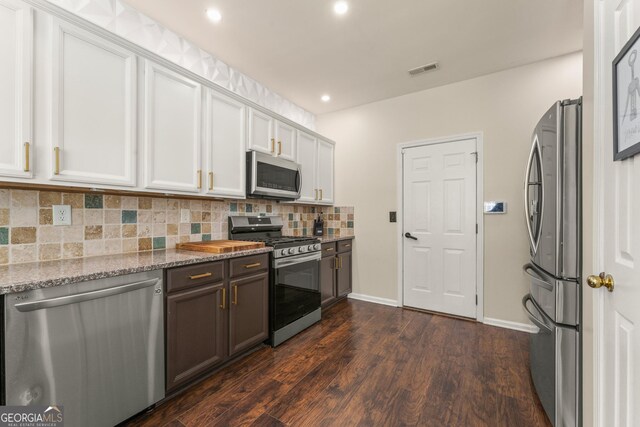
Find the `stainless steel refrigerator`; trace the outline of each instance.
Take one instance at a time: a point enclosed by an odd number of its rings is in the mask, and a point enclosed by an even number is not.
[[[530,336],[530,360],[531,376],[539,397],[550,420],[556,426],[581,426],[581,291],[580,287],[581,255],[581,99],[556,102],[542,117],[532,134],[532,145],[526,171],[525,186],[525,209],[531,259],[523,268],[530,282],[529,292],[523,299],[524,310],[540,331]]]

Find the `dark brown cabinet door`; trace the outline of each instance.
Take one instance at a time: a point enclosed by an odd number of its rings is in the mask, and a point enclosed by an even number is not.
[[[340,254],[336,257],[338,262],[337,277],[337,293],[338,297],[345,296],[351,292],[351,285],[352,263],[352,252],[346,252]]]
[[[231,281],[230,286],[229,325],[229,355],[232,356],[257,344],[268,338],[269,329],[268,310],[269,301],[268,297],[269,289],[269,280],[267,272],[256,275]]]
[[[326,306],[335,300],[336,296],[336,271],[334,267],[337,261],[335,256],[321,258],[320,265],[320,279],[321,301],[322,306]]]
[[[167,345],[167,391],[185,382],[224,360],[226,355],[226,311],[223,307],[223,299],[226,293],[224,282],[203,286],[196,289],[172,294],[166,297],[167,307],[167,329],[166,333]]]

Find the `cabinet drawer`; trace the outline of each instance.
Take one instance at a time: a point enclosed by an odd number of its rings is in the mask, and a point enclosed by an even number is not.
[[[333,256],[336,254],[336,245],[335,241],[330,243],[323,243],[321,247],[322,255],[322,257]]]
[[[352,240],[350,239],[351,240],[346,240],[338,241],[337,244],[337,250],[339,253],[344,252],[351,251],[352,249]]]
[[[261,254],[259,255],[249,256],[230,260],[230,278],[233,278],[249,274],[253,274],[267,270],[269,266],[269,254]]]
[[[198,286],[204,284],[218,282],[224,280],[224,261],[211,262],[175,268],[167,270],[167,292],[169,293]]]

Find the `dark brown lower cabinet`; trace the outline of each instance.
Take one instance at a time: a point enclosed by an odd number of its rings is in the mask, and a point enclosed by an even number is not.
[[[226,356],[226,311],[222,308],[224,281],[216,284],[206,285],[190,290],[180,292],[167,296],[167,329],[166,333],[167,361],[167,389],[171,389],[195,377],[224,360]]]
[[[336,242],[326,243],[322,244],[322,257],[320,267],[320,286],[321,290],[322,306],[326,307],[347,296],[352,290],[352,239],[347,239]]]
[[[336,276],[335,272],[336,256],[329,256],[321,258],[320,267],[320,279],[321,301],[322,306],[326,306],[332,303],[336,298]]]
[[[269,330],[268,304],[269,278],[267,272],[252,276],[231,281],[230,286],[231,302],[229,308],[229,355],[233,356],[267,339]]]
[[[171,392],[199,377],[218,365],[262,342],[268,338],[269,281],[268,266],[268,254],[207,263],[167,270],[166,323],[166,390]]]
[[[349,252],[341,253],[337,255],[337,265],[338,263],[336,274],[337,296],[340,297],[345,296],[351,293],[352,283],[352,253],[350,250]]]

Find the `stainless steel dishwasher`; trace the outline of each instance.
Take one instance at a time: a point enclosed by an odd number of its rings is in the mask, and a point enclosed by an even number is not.
[[[5,399],[7,405],[64,405],[64,423],[69,426],[112,426],[153,405],[164,397],[163,273],[159,270],[11,294],[5,297]]]

